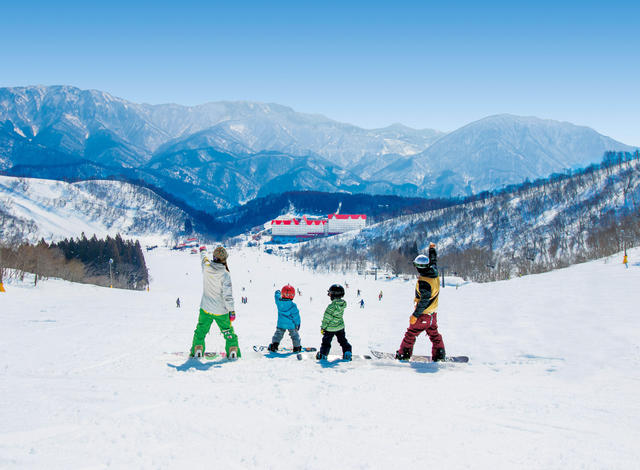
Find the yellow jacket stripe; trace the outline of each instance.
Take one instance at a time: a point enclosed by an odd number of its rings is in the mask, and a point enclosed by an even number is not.
[[[415,317],[424,314],[430,314],[436,311],[438,306],[439,282],[439,277],[431,278],[432,277],[419,276],[416,284],[415,293],[415,310],[413,314]]]

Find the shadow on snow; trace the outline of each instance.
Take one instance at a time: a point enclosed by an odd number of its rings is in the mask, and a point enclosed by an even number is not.
[[[229,362],[225,360],[223,361],[208,361],[203,363],[196,359],[191,358],[186,360],[182,365],[178,365],[167,363],[167,367],[168,366],[177,370],[177,371],[184,372],[192,369],[199,370],[208,370],[212,368],[220,368],[222,363]]]

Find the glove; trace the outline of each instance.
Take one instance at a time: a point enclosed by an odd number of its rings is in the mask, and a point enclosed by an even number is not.
[[[321,327],[320,331],[323,336],[325,334],[325,330]]]
[[[230,313],[229,311],[229,318],[232,323],[235,320],[236,316],[235,311],[231,311]]]
[[[417,321],[417,317],[413,315],[411,315],[410,318],[410,325],[414,325]]]

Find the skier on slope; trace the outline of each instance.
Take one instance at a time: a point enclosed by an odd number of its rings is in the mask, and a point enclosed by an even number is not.
[[[352,348],[346,338],[345,331],[345,326],[343,318],[344,313],[347,303],[343,299],[345,291],[341,285],[335,284],[329,288],[328,292],[331,302],[326,308],[321,325],[321,334],[323,335],[321,347],[316,356],[317,360],[326,359],[331,347],[333,336],[336,336],[339,343],[343,351],[343,359],[351,360],[352,356]]]
[[[415,308],[410,318],[410,325],[406,332],[399,349],[396,353],[396,359],[407,360],[411,357],[416,339],[421,332],[425,331],[432,343],[432,361],[445,361],[445,347],[437,325],[437,313],[439,289],[439,281],[437,267],[437,255],[434,243],[430,243],[428,256],[418,254],[413,263],[418,272],[418,278],[415,290]]]
[[[228,253],[224,247],[218,246],[214,250],[210,259],[205,248],[201,253],[201,261],[203,276],[203,292],[200,307],[198,322],[194,333],[190,356],[203,356],[205,351],[205,338],[214,320],[225,339],[225,349],[228,358],[242,357],[238,345],[238,338],[234,331],[232,323],[235,319],[235,310],[232,289],[232,284],[227,263]]]
[[[275,302],[278,312],[277,327],[272,339],[272,343],[268,347],[269,351],[277,351],[280,343],[286,331],[288,331],[293,343],[293,352],[301,352],[301,340],[298,332],[300,327],[300,318],[298,306],[292,301],[295,296],[295,290],[291,285],[287,284],[280,290],[276,290],[274,294]]]

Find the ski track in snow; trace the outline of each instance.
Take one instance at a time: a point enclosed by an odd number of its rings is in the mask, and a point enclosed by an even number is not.
[[[355,354],[368,354],[370,349],[394,352],[402,339],[412,307],[414,281],[362,279],[353,274],[316,274],[256,249],[231,250],[230,265],[236,301],[236,327],[243,355],[241,360],[190,361],[168,353],[188,350],[197,316],[202,284],[198,256],[159,249],[146,254],[152,280],[150,292],[134,292],[49,280],[37,284],[7,283],[7,293],[0,294],[0,468],[190,468],[261,469],[512,468],[637,468],[639,453],[635,438],[640,434],[638,317],[640,266],[634,263],[626,270],[617,256],[549,273],[493,283],[445,287],[440,295],[439,324],[449,355],[469,354],[470,364],[427,364],[357,359],[350,363],[339,360],[340,348],[334,340],[329,363],[318,363],[310,352],[300,362],[293,356],[268,358],[252,350],[252,345],[269,344],[277,320],[272,291],[289,282],[303,291],[295,300],[301,310],[303,345],[320,347],[320,320],[328,301],[326,290],[330,284],[348,282],[345,326]],[[207,351],[223,350],[223,340],[214,328],[207,338]],[[416,344],[415,354],[428,354],[431,346],[423,335]],[[366,308],[358,308],[357,288],[362,290]],[[640,250],[631,250],[630,260],[639,259]],[[248,304],[239,303],[242,295],[248,296]],[[174,307],[179,295],[183,308]],[[291,345],[286,335],[282,346]]]

